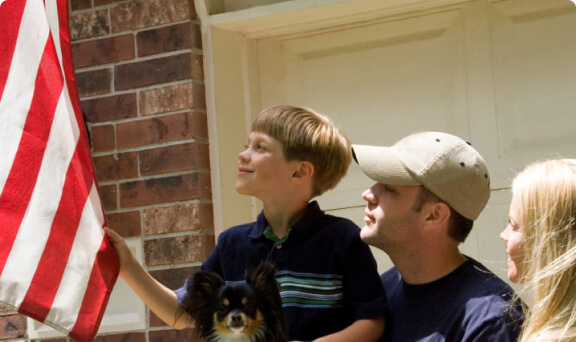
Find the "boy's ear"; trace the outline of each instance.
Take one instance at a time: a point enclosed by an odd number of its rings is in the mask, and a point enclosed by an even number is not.
[[[312,163],[307,161],[300,161],[297,166],[297,168],[294,172],[292,176],[294,179],[303,180],[309,179],[313,177],[314,171],[314,167]]]

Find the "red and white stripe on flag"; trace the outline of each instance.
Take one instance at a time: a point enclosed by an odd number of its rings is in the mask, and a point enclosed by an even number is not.
[[[77,92],[70,48],[67,0],[4,0],[0,6],[0,296],[0,303],[59,330],[79,341],[92,341],[96,335],[109,297],[118,275],[118,262],[116,253],[102,229],[105,222]]]

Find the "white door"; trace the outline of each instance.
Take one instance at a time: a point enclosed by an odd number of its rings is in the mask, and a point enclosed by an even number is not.
[[[283,26],[281,35],[250,39],[249,34],[241,46],[245,69],[243,87],[251,88],[244,97],[252,109],[248,114],[250,120],[260,109],[274,104],[285,103],[311,107],[332,117],[353,143],[390,145],[411,132],[437,130],[451,133],[468,140],[486,158],[492,177],[492,196],[488,205],[462,249],[467,254],[480,260],[505,279],[506,269],[504,243],[498,238],[507,221],[510,181],[518,170],[531,161],[559,156],[576,157],[576,44],[576,7],[568,0],[513,0],[493,1],[479,0],[445,4],[432,8],[412,8],[406,12],[391,11],[382,15],[331,27],[324,25],[321,29],[303,32],[296,27],[291,31]],[[335,214],[345,216],[362,225],[364,203],[359,194],[372,183],[354,163],[340,186],[320,197],[321,206]],[[390,263],[383,253],[377,253],[381,270],[388,268]],[[219,95],[215,94],[217,110]]]

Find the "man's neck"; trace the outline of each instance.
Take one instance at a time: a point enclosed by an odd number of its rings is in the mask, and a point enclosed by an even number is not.
[[[417,255],[391,258],[402,277],[406,283],[414,285],[430,283],[439,279],[451,273],[466,261],[466,257],[457,250],[455,251],[449,251],[442,253],[425,253],[425,255]]]

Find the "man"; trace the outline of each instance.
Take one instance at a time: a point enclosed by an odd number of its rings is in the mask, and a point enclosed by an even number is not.
[[[473,224],[487,203],[490,193],[489,173],[482,157],[470,144],[453,135],[436,132],[425,132],[411,135],[404,138],[391,147],[352,145],[354,158],[366,175],[377,182],[362,194],[367,203],[361,237],[366,243],[381,249],[388,254],[395,266],[381,276],[388,300],[391,316],[387,321],[383,341],[516,341],[523,318],[520,303],[511,304],[514,297],[513,289],[477,261],[460,253],[458,246],[467,238]]]

